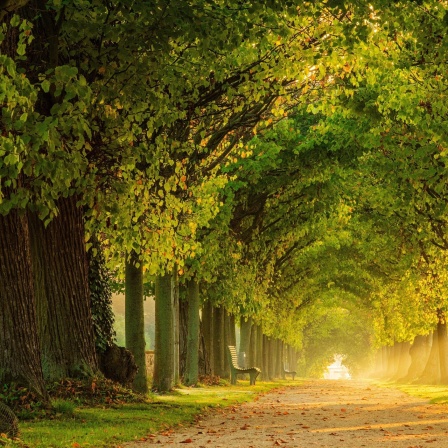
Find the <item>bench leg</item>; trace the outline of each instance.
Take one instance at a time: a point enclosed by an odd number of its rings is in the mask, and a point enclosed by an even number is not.
[[[256,379],[259,374],[259,372],[251,372],[250,375],[250,385],[255,385],[255,383]]]
[[[236,385],[237,379],[237,375],[235,371],[231,371],[230,375],[231,383],[232,385]]]

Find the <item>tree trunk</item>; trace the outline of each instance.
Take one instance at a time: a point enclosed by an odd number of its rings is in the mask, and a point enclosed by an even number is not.
[[[183,298],[179,300],[179,374],[181,379],[185,382],[187,355],[188,326],[188,297],[186,288],[183,284],[180,288],[182,292],[181,297]]]
[[[29,231],[26,216],[20,216],[16,210],[11,210],[7,216],[0,216],[0,367],[0,383],[3,384],[14,381],[36,392],[45,401],[49,400],[45,387],[41,363],[41,357],[38,336],[29,240]]]
[[[250,355],[250,346],[251,330],[253,322],[251,317],[246,319],[244,316],[241,316],[240,321],[240,343],[239,352],[240,354],[244,353],[245,355],[246,364],[248,364]],[[240,363],[243,363],[243,360],[241,358]]]
[[[193,278],[187,283],[188,313],[188,325],[187,348],[185,380],[186,385],[191,386],[196,385],[198,381],[199,349],[199,326],[200,322],[199,317],[200,302],[199,291],[199,283]]]
[[[213,339],[214,367],[215,375],[222,377],[226,377],[224,358],[226,356],[225,349],[225,334],[224,313],[224,309],[221,307],[214,307],[213,314]]]
[[[130,259],[126,261],[125,272],[125,340],[126,348],[133,354],[138,370],[132,386],[135,391],[142,393],[147,393],[148,389],[147,380],[145,347],[144,324],[144,317],[143,274],[143,266],[137,253],[133,250],[130,255]]]
[[[211,302],[208,300],[203,303],[202,309],[202,324],[204,340],[206,361],[205,364],[210,367],[210,374],[215,375],[214,364],[214,354],[213,347],[214,349],[213,337],[214,333],[213,324],[213,307]]]
[[[438,334],[437,329],[433,331],[431,348],[429,356],[423,371],[421,375],[416,382],[422,384],[436,384],[440,382],[440,359],[438,343]]]
[[[56,380],[66,377],[77,377],[94,374],[98,369],[95,345],[95,339],[90,304],[90,295],[88,279],[88,262],[85,245],[84,224],[82,209],[77,206],[77,197],[71,197],[58,199],[59,215],[52,220],[46,228],[35,214],[29,213],[33,272],[38,326],[42,356],[42,362],[44,377],[49,380]]]
[[[404,342],[397,343],[397,369],[393,379],[397,380],[404,377],[407,373],[409,369],[411,363],[411,359],[409,351],[410,351],[410,344],[409,340]]]
[[[158,276],[156,280],[155,295],[155,353],[154,366],[153,387],[159,391],[164,392],[171,390],[174,385],[174,331],[173,314],[174,290],[173,277],[171,273]]]
[[[260,367],[258,368],[262,369],[262,365],[263,347],[263,336],[262,329],[261,325],[257,325],[257,330],[256,335],[257,333],[256,346],[255,367]]]
[[[409,367],[408,371],[405,377],[400,380],[406,382],[411,382],[416,379],[420,377],[422,374],[430,352],[431,342],[431,335],[419,335],[415,337],[412,345],[409,352],[411,357],[411,363]]]
[[[440,363],[440,381],[443,385],[448,383],[448,358],[447,360],[448,352],[448,340],[447,330],[446,319],[444,311],[440,309],[437,310],[438,318],[437,330],[438,338],[439,353]]]
[[[172,310],[173,314],[173,329],[174,333],[173,338],[174,338],[173,357],[173,375],[174,385],[180,385],[180,313],[179,286],[177,268],[176,266],[172,273],[173,279],[173,306]]]
[[[225,341],[223,349],[224,349],[224,362],[225,378],[230,378],[230,367],[228,353],[228,346],[235,346],[236,344],[235,323],[234,316],[229,313],[226,309],[224,309]]]

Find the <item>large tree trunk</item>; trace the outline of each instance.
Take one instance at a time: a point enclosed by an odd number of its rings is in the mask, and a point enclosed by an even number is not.
[[[171,273],[158,276],[156,280],[155,297],[155,353],[154,366],[153,387],[162,392],[171,390],[174,385],[174,326],[173,319],[174,291],[173,277]]]
[[[59,215],[52,220],[46,228],[35,214],[29,213],[36,306],[44,376],[47,380],[55,380],[65,377],[77,377],[94,374],[98,370],[95,346],[95,339],[90,304],[90,295],[88,279],[88,262],[85,245],[84,224],[82,209],[77,206],[77,197],[73,197],[58,199]]]
[[[134,390],[141,393],[148,392],[146,365],[144,324],[143,266],[137,253],[133,250],[130,255],[130,259],[126,261],[125,274],[125,334],[126,348],[133,354],[138,370],[132,386]]]
[[[188,316],[188,326],[187,345],[186,368],[185,377],[184,381],[186,385],[191,386],[196,385],[198,381],[199,349],[199,328],[200,323],[199,316],[200,303],[199,288],[198,282],[193,278],[187,284]]]
[[[36,392],[45,401],[49,400],[46,392],[41,364],[40,348],[38,338],[37,324],[30,253],[28,224],[25,216],[20,216],[16,210],[11,210],[7,216],[0,216],[0,367],[0,383],[2,384],[14,381]]]

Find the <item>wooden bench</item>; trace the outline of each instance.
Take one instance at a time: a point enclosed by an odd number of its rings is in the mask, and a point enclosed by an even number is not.
[[[296,373],[296,371],[289,370],[287,365],[284,362],[283,367],[283,376],[284,380],[288,374],[292,376],[292,380],[294,380]]]
[[[239,374],[244,374],[248,373],[250,376],[250,384],[255,386],[256,377],[262,372],[258,367],[243,368],[238,365],[238,358],[236,348],[235,346],[228,346],[228,354],[229,358],[230,372],[231,384],[236,384],[237,376]]]

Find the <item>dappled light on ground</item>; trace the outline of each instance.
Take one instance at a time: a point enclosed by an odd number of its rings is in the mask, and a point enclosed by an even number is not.
[[[193,447],[263,447],[267,446],[300,447],[310,446],[327,447],[375,448],[392,446],[396,448],[419,448],[423,446],[442,447],[448,446],[448,428],[447,407],[443,405],[433,405],[422,399],[408,396],[394,389],[376,387],[367,382],[355,381],[316,380],[306,382],[298,386],[272,392],[251,403],[218,410],[199,420],[191,427],[148,436],[146,441],[125,445],[128,448],[142,448],[155,443],[159,446],[183,446],[187,443]]]

